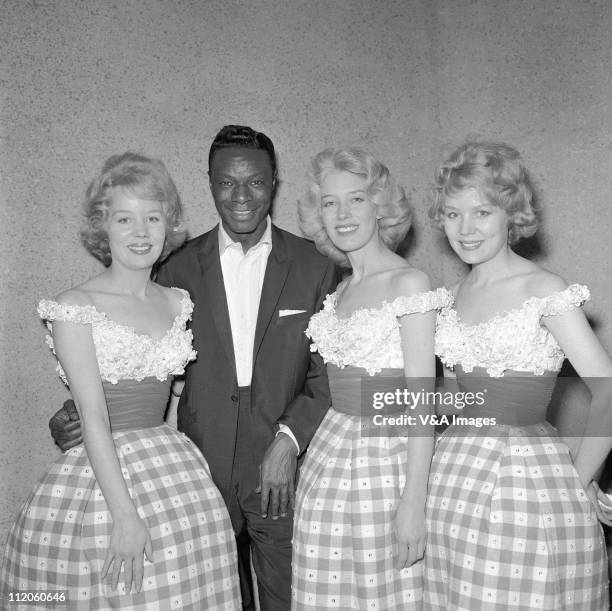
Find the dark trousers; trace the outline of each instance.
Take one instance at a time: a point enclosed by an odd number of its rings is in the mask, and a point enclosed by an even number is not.
[[[250,567],[251,557],[257,580],[259,602],[261,611],[289,611],[291,606],[291,565],[293,512],[289,512],[287,517],[275,519],[261,517],[261,496],[254,491],[259,483],[259,462],[254,459],[252,452],[252,418],[250,396],[250,387],[240,388],[237,440],[232,475],[232,489],[225,496],[237,541],[241,591],[244,610],[255,610],[253,588]]]

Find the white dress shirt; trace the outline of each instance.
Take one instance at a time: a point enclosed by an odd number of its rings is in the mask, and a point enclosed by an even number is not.
[[[240,386],[249,386],[252,380],[254,341],[261,295],[267,263],[272,247],[271,219],[267,217],[265,230],[259,242],[253,246],[245,253],[240,242],[234,242],[223,227],[222,223],[219,224],[219,251],[230,322],[238,384]],[[279,432],[284,432],[293,440],[299,452],[299,444],[288,426],[279,423]]]
[[[254,339],[263,282],[268,258],[271,251],[271,224],[268,216],[266,228],[259,242],[253,246],[244,254],[241,242],[234,242],[224,229],[222,224],[219,225],[219,240],[220,258],[228,307],[236,366],[238,386],[250,386],[252,376]]]

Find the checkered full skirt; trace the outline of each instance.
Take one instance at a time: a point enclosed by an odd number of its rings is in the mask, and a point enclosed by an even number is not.
[[[292,610],[355,609],[386,611],[420,609],[422,569],[421,561],[401,571],[397,569],[398,547],[394,531],[394,516],[405,481],[406,438],[389,436],[367,437],[362,435],[360,417],[343,414],[331,408],[320,425],[309,447],[299,478],[294,521],[292,579]]]
[[[141,593],[125,593],[122,573],[117,591],[113,589],[100,577],[112,530],[111,516],[83,446],[67,451],[53,463],[23,506],[9,534],[3,556],[0,580],[4,601],[9,592],[28,590],[68,591],[69,609],[168,610],[172,609],[211,610],[236,610],[241,608],[234,534],[225,505],[211,479],[207,463],[200,452],[187,437],[167,425],[152,428],[115,432],[113,436],[123,475],[139,513],[147,524],[153,545],[153,563],[145,561],[144,578]],[[34,608],[31,604],[24,608],[30,611]]]
[[[540,609],[559,611],[601,611],[609,609],[606,549],[601,527],[575,472],[567,446],[559,440],[553,427],[544,423],[523,427],[501,425],[479,429],[468,427],[450,427],[438,440],[431,470],[427,505],[428,537],[424,565],[424,608],[430,611],[480,611]]]

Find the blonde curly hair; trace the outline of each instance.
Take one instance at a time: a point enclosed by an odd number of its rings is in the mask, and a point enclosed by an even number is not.
[[[81,241],[87,250],[107,267],[111,264],[112,260],[106,227],[114,188],[123,188],[141,198],[161,202],[166,228],[166,239],[158,263],[165,259],[168,255],[182,245],[186,238],[186,230],[184,226],[182,204],[175,185],[162,161],[137,153],[127,152],[119,155],[114,155],[107,159],[101,170],[87,188],[85,200],[83,205],[85,217],[80,234]]]
[[[321,193],[320,186],[325,177],[334,172],[346,171],[365,178],[367,184],[366,189],[376,207],[378,221],[379,235],[383,243],[392,250],[396,249],[410,229],[412,214],[409,201],[403,188],[395,182],[387,167],[363,149],[352,147],[347,148],[328,148],[319,153],[312,159],[308,179],[307,196],[298,202],[298,212],[301,230],[306,237],[313,240],[318,250],[332,260],[344,266],[350,266],[346,254],[333,244],[323,225],[321,211]]]
[[[503,209],[509,217],[508,241],[512,245],[521,239],[535,234],[538,224],[538,211],[534,196],[534,190],[528,173],[517,150],[507,144],[492,142],[467,142],[455,150],[436,170],[433,202],[428,213],[438,226],[442,227],[446,199],[469,188],[475,189],[485,202]]]

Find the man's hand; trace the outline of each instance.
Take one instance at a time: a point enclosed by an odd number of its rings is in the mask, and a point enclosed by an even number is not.
[[[79,415],[73,400],[71,399],[65,401],[62,408],[55,413],[49,422],[49,427],[53,438],[55,442],[60,448],[64,452],[81,443],[82,443],[81,426]]]
[[[280,512],[280,517],[286,517],[289,504],[294,510],[295,502],[295,483],[297,464],[297,449],[292,439],[286,434],[281,432],[276,437],[266,452],[260,467],[260,481],[256,492],[261,494],[261,514],[265,519],[268,515],[268,508],[272,519],[277,520]]]

